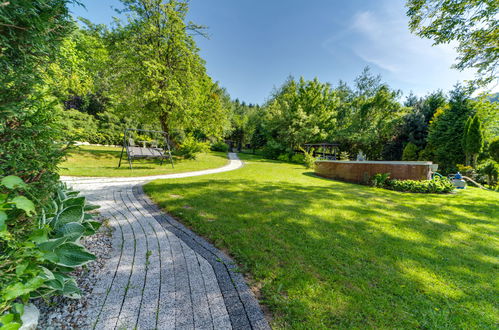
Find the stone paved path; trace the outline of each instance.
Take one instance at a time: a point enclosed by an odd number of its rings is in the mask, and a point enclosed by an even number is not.
[[[113,254],[106,264],[102,277],[92,293],[92,305],[89,315],[95,316],[92,329],[270,329],[258,303],[231,259],[181,224],[162,212],[143,192],[142,185],[149,180],[203,175],[233,170],[243,166],[237,155],[230,153],[230,164],[217,169],[149,177],[121,178],[82,178],[66,177],[62,179],[84,194],[90,202],[101,206],[100,211],[115,229],[113,236]]]

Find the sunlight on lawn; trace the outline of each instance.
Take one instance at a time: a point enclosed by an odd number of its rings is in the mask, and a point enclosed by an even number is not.
[[[118,164],[122,147],[89,146],[79,146],[69,154],[65,162],[60,165],[60,174],[71,176],[123,177],[144,176],[194,171],[220,167],[226,165],[228,161],[226,154],[219,152],[212,152],[199,154],[196,160],[185,160],[178,157],[174,157],[174,168],[172,168],[169,160],[165,160],[162,165],[158,159],[142,159],[132,161],[133,169],[129,169],[128,161],[127,161],[125,152],[120,169]]]
[[[154,181],[145,187],[146,192],[166,210],[220,247],[228,250],[261,288],[264,302],[273,312],[275,328],[383,327],[464,328],[493,327],[499,320],[499,312],[495,304],[499,293],[497,275],[499,248],[497,240],[499,212],[497,205],[499,194],[472,188],[447,195],[408,194],[318,178],[300,165],[261,160],[248,155],[241,156],[249,161],[241,170],[204,177]]]

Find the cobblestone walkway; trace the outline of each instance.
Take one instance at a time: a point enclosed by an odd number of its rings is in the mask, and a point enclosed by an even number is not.
[[[130,178],[63,178],[68,184],[81,191],[91,203],[101,205],[100,213],[109,219],[111,226],[115,228],[113,236],[113,255],[107,262],[101,279],[92,293],[93,301],[89,315],[95,315],[92,329],[269,329],[258,303],[231,259],[181,224],[162,212],[142,191],[143,183],[155,179],[175,178],[223,172],[239,168],[242,164],[235,154],[229,154],[230,164],[218,169],[150,177]]]

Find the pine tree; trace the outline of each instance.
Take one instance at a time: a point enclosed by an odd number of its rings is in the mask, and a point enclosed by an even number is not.
[[[472,120],[469,126],[468,132],[466,136],[466,148],[471,156],[472,160],[473,167],[476,167],[479,154],[482,151],[484,143],[482,127],[479,117],[475,115]]]
[[[413,161],[418,159],[418,148],[414,143],[410,142],[405,146],[405,147],[403,151],[402,160],[407,161]]]
[[[458,85],[450,94],[449,104],[438,109],[434,115],[430,125],[428,137],[428,143],[430,148],[433,152],[434,157],[432,160],[439,164],[439,167],[444,173],[457,171],[456,164],[462,164],[465,160],[464,150],[461,146],[462,137],[466,120],[470,116],[474,114],[474,109],[470,101],[468,91]]]

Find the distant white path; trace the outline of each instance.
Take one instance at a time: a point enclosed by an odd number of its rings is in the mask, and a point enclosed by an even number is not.
[[[65,182],[72,184],[82,185],[103,184],[122,184],[120,183],[130,184],[145,183],[153,180],[164,179],[171,179],[188,177],[206,175],[230,171],[238,169],[243,166],[243,162],[238,158],[236,153],[229,153],[228,156],[229,160],[229,164],[219,168],[188,172],[159,175],[150,176],[132,177],[82,177],[62,176],[61,179]]]
[[[235,153],[229,153],[229,164],[220,168],[191,172],[142,177],[97,178],[63,177],[64,181],[86,196],[91,203],[101,205],[100,213],[109,220],[114,229],[113,238],[113,256],[107,261],[102,277],[92,292],[92,329],[270,329],[255,298],[231,259],[203,239],[175,220],[162,212],[143,192],[142,185],[152,180],[188,177],[219,173],[234,170],[244,166]]]

